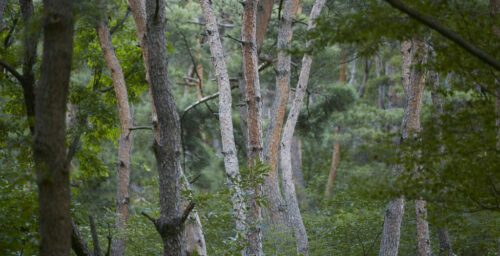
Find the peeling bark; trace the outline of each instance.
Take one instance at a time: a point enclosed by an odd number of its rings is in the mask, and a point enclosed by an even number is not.
[[[241,189],[238,183],[240,179],[239,169],[236,149],[234,139],[231,104],[232,106],[231,89],[225,59],[214,12],[210,0],[200,0],[200,4],[206,21],[206,28],[209,39],[210,49],[219,91],[219,117],[223,149],[224,163],[231,195],[236,222],[236,229],[238,233],[244,235],[246,228],[245,217],[245,210],[246,208]],[[241,254],[245,255],[244,250]]]
[[[269,199],[269,209],[272,221],[275,226],[279,228],[285,228],[287,223],[286,218],[286,204],[281,194],[278,177],[277,166],[279,145],[289,96],[290,73],[291,57],[286,51],[290,46],[291,39],[293,34],[292,23],[295,18],[299,0],[283,0],[283,15],[279,22],[278,41],[277,46],[278,54],[277,65],[276,86],[275,95],[272,106],[270,121],[266,135],[266,143],[264,149],[264,158],[271,168],[271,170],[265,181],[264,187],[265,193]]]
[[[256,160],[262,161],[263,154],[262,153],[262,107],[258,68],[257,44],[256,40],[257,14],[258,0],[247,0],[244,5],[242,24],[242,42],[243,70],[246,92],[245,100],[247,111],[247,156],[249,168],[252,168]],[[261,209],[256,200],[262,195],[262,184],[252,184],[253,188],[253,193],[248,200],[248,207],[251,209],[247,216],[249,225],[251,225],[247,235],[249,245],[246,252],[247,255],[264,255],[262,248],[261,217]]]
[[[118,149],[117,178],[118,183],[117,190],[117,201],[116,212],[117,216],[115,226],[119,234],[112,243],[111,252],[113,256],[121,256],[125,254],[126,232],[126,225],[129,215],[130,200],[129,195],[130,171],[130,162],[133,134],[129,129],[133,124],[133,119],[128,98],[128,94],[123,71],[112,44],[112,40],[106,17],[100,17],[97,27],[98,35],[105,60],[113,82],[113,86],[118,105],[118,110],[121,128]],[[106,8],[105,3],[101,2],[103,8]]]
[[[43,43],[43,48],[40,78],[36,91],[35,108],[35,130],[33,148],[37,176],[38,190],[40,246],[40,255],[63,256],[69,255],[71,250],[71,234],[72,230],[70,208],[69,172],[68,168],[69,164],[66,160],[65,116],[72,61],[73,43],[73,2],[68,0],[44,0]]]
[[[309,247],[307,233],[304,225],[302,219],[297,199],[296,194],[292,171],[291,158],[291,147],[293,135],[305,94],[308,82],[312,60],[312,56],[305,54],[302,60],[302,66],[293,103],[284,128],[283,137],[281,140],[280,167],[282,172],[283,190],[285,196],[289,221],[294,231],[297,247],[297,254],[309,255]],[[283,63],[283,70],[278,69],[278,76],[277,80],[280,79],[279,86],[288,88],[289,84],[290,56],[287,56],[287,63]],[[314,19],[320,14],[322,8],[327,0],[316,0],[310,15],[308,25],[308,31],[315,27]],[[285,2],[283,22],[288,18],[286,13],[292,11],[287,8],[295,8],[297,3],[289,1]],[[286,72],[286,76],[280,78],[280,72]],[[283,44],[281,49],[286,48],[289,41]],[[291,40],[291,31],[287,31],[290,33],[289,37]],[[306,46],[311,44],[307,41]],[[288,25],[283,24],[283,28]],[[291,26],[287,29],[291,30]],[[279,133],[277,135],[279,140]]]

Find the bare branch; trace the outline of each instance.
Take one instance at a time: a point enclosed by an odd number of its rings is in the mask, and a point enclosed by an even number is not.
[[[183,117],[187,112],[195,107],[200,104],[216,98],[220,95],[219,94],[218,92],[211,95],[204,97],[188,106],[188,107],[184,109],[182,116]]]
[[[157,224],[157,219],[154,218],[150,216],[146,213],[145,212],[141,212],[141,214],[147,218],[156,226]]]
[[[124,17],[112,28],[111,27],[110,34],[113,35],[117,30],[117,29],[125,23],[131,11],[129,7],[127,7],[127,11]]]
[[[142,130],[140,129],[147,130],[152,130],[153,127],[151,126],[136,126],[132,127],[129,127],[129,131],[136,130]]]
[[[195,203],[194,202],[190,202],[189,204],[184,211],[182,216],[181,221],[182,224],[185,223],[186,220],[191,212],[194,208],[195,207]]]
[[[93,244],[94,250],[94,256],[103,256],[103,254],[100,246],[99,241],[98,235],[96,230],[93,217],[90,214],[89,216],[89,220],[91,232]]]
[[[17,72],[15,68],[9,65],[9,64],[2,60],[0,60],[0,65],[3,67],[10,73],[23,85],[24,83],[24,79],[22,75],[18,72]]]

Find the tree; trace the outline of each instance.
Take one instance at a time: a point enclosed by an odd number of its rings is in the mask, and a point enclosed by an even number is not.
[[[296,195],[294,182],[293,178],[291,156],[291,146],[296,123],[298,118],[307,86],[312,60],[312,56],[305,54],[302,60],[302,66],[292,107],[286,121],[282,139],[281,140],[280,165],[282,173],[283,189],[286,201],[288,217],[294,231],[296,240],[298,254],[309,255],[309,247],[307,233],[303,223]],[[315,24],[315,20],[320,13],[326,1],[324,0],[316,0],[310,15],[308,23],[308,30],[314,29]],[[283,79],[281,87],[289,87],[289,78],[280,77],[280,72],[289,72],[290,59],[288,59],[288,67],[282,67],[284,70],[278,70],[278,75],[277,79]],[[295,6],[285,3],[285,13],[293,10],[287,10]],[[287,33],[284,28],[279,32]],[[306,46],[311,44],[307,41]],[[287,46],[282,45],[283,48]],[[283,53],[280,52],[278,56]],[[280,37],[285,35],[280,35]]]
[[[97,30],[103,54],[113,81],[113,86],[117,102],[121,128],[118,148],[117,181],[118,181],[117,192],[117,202],[116,211],[117,217],[115,225],[120,235],[113,241],[111,251],[113,256],[121,256],[125,254],[125,244],[126,240],[125,235],[126,229],[126,225],[129,215],[130,199],[129,195],[130,173],[130,161],[133,137],[133,133],[130,129],[133,125],[133,119],[129,103],[128,94],[123,71],[112,44],[112,37],[108,25],[107,19],[103,12],[97,24]],[[105,10],[107,6],[102,0],[99,5]]]
[[[44,33],[41,73],[38,85],[36,89],[34,137],[33,150],[36,165],[37,181],[39,188],[40,237],[41,235],[40,255],[69,255],[71,247],[71,226],[68,159],[66,155],[65,134],[65,117],[73,47],[73,16],[72,1],[64,0],[44,0]]]

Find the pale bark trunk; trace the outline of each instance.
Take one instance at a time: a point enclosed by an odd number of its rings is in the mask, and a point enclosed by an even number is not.
[[[352,60],[351,65],[350,72],[350,76],[349,83],[350,85],[354,85],[355,81],[355,77],[357,68],[357,56],[354,56],[354,60]]]
[[[219,91],[219,117],[225,168],[230,189],[234,212],[236,220],[236,231],[243,236],[246,228],[245,219],[245,210],[246,208],[241,189],[239,185],[240,176],[233,131],[232,112],[231,108],[232,102],[230,84],[225,59],[214,12],[210,0],[200,0],[200,4],[206,21],[206,28],[209,39],[210,49]],[[242,251],[243,256],[246,253]]]
[[[129,0],[129,5],[133,15],[140,45],[143,57],[146,75],[146,81],[148,84],[153,126],[153,133],[156,141],[160,141],[160,133],[158,127],[158,119],[154,101],[153,98],[149,73],[148,54],[148,47],[144,42],[144,38],[146,30],[146,16],[145,1],[141,0]],[[202,223],[198,221],[186,223],[185,239],[187,243],[186,246],[189,253],[189,248],[196,248],[200,255],[206,255],[206,246],[201,224]],[[199,220],[198,212],[191,212],[189,218]],[[190,237],[196,237],[201,239],[190,239]],[[196,242],[195,244],[191,244],[192,241]]]
[[[346,83],[346,54],[343,50],[341,59],[340,76],[340,81],[342,84]]]
[[[294,135],[292,139],[291,152],[292,170],[294,183],[297,189],[297,198],[299,203],[304,201],[306,197],[305,192],[305,183],[302,171],[302,160],[301,147],[302,143],[300,138]]]
[[[333,189],[334,181],[335,181],[336,173],[339,161],[340,151],[340,147],[339,143],[335,140],[333,149],[331,166],[330,170],[327,184],[325,192],[325,196],[327,200],[331,198],[331,194]],[[337,136],[339,131],[339,127],[337,125],[335,128],[334,135]]]
[[[292,27],[292,23],[295,18],[299,0],[283,0],[282,6],[283,10],[283,16],[279,22],[278,41],[277,45],[278,51],[277,65],[276,86],[275,95],[272,107],[270,121],[266,135],[266,143],[264,149],[264,157],[271,169],[269,174],[266,178],[264,187],[265,193],[269,199],[269,209],[272,221],[275,226],[284,229],[287,223],[286,216],[286,205],[280,191],[277,167],[279,145],[289,96],[290,68],[291,56],[285,51],[289,48],[293,33]]]
[[[409,138],[411,134],[420,130],[420,115],[422,106],[423,88],[425,81],[425,70],[415,65],[424,64],[427,53],[426,45],[422,42],[417,40],[405,41],[402,44],[402,74],[403,86],[405,90],[406,102],[401,131],[402,131],[402,139],[405,140]],[[404,212],[404,198],[402,197],[389,203],[386,209],[384,221],[384,226],[380,248],[379,255],[390,256],[397,255],[398,251],[402,220]],[[428,232],[428,225],[421,215],[417,215],[418,244],[419,252],[427,251],[426,246],[429,245]],[[417,203],[417,212],[423,213],[425,209],[425,204]],[[402,166],[397,166],[395,173],[400,173]]]
[[[121,129],[119,141],[117,175],[117,201],[116,212],[117,216],[115,226],[118,232],[118,236],[114,240],[112,244],[111,252],[113,256],[121,256],[125,254],[126,232],[126,225],[129,215],[129,205],[130,201],[129,194],[130,172],[130,162],[133,134],[129,129],[133,124],[133,119],[130,108],[128,98],[128,94],[122,68],[116,55],[112,43],[112,39],[109,30],[106,17],[101,17],[97,27],[100,43],[107,65],[109,71],[113,81],[113,85],[118,105],[118,110]],[[106,7],[104,3],[102,7]]]
[[[35,129],[33,148],[37,177],[38,188],[40,247],[40,255],[47,256],[66,256],[71,254],[71,234],[72,230],[70,208],[69,172],[66,152],[65,123],[66,106],[72,61],[73,43],[73,2],[66,0],[44,0],[43,43],[43,49],[39,83],[36,89],[35,110]]]
[[[309,255],[309,247],[307,233],[303,223],[296,195],[291,163],[291,145],[295,127],[300,111],[307,86],[312,62],[312,56],[305,54],[302,60],[302,65],[294,100],[284,128],[283,137],[281,141],[280,166],[282,172],[283,190],[286,200],[288,217],[295,234],[298,254]],[[327,0],[316,0],[310,15],[308,25],[308,30],[314,29],[315,25],[314,20],[319,14],[326,1]],[[282,78],[283,87],[289,87],[289,71],[290,59],[288,59],[288,64],[285,63],[283,71],[287,72],[287,77]],[[293,9],[297,3],[286,1],[284,8],[284,15],[283,19],[286,23],[286,19],[291,17],[285,17],[286,13],[290,11],[287,8]],[[289,43],[282,45],[283,49]],[[281,71],[278,67],[278,77]],[[311,44],[307,41],[306,46]],[[291,31],[291,23],[289,29]],[[291,32],[289,36],[291,38]]]
[[[417,224],[418,246],[418,251],[420,256],[430,256],[431,254],[429,228],[427,220],[427,216],[426,201],[424,200],[416,200],[415,202],[416,212]]]
[[[398,254],[401,230],[401,225],[403,220],[404,212],[405,198],[401,197],[389,202],[387,205],[384,216],[384,224],[382,236],[379,253],[380,256],[397,256]]]
[[[369,76],[370,68],[372,64],[372,59],[365,59],[365,63],[363,76],[361,84],[358,91],[358,97],[361,98],[364,94],[364,92],[365,86]]]
[[[258,62],[256,36],[257,14],[258,0],[247,0],[244,5],[242,24],[242,46],[243,70],[246,92],[245,100],[247,111],[247,125],[248,129],[247,136],[247,155],[249,168],[254,167],[255,160],[262,161],[263,156],[262,151],[262,105],[258,69]],[[264,255],[262,247],[261,218],[261,209],[256,200],[262,195],[262,184],[252,184],[253,188],[253,193],[248,200],[248,206],[251,210],[248,214],[248,222],[250,226],[248,233],[248,242],[247,255]]]

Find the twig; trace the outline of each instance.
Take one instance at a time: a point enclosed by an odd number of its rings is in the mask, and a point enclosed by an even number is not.
[[[191,212],[194,208],[195,204],[194,202],[190,202],[189,204],[184,211],[182,216],[181,221],[182,224],[185,223],[186,220]]]
[[[129,6],[128,8],[127,6],[127,10],[125,15],[112,29],[111,27],[110,34],[113,35],[116,31],[117,29],[125,23],[131,11]]]
[[[11,66],[9,64],[2,60],[0,60],[0,65],[2,66],[10,73],[23,85],[24,83],[24,77]]]
[[[153,127],[151,126],[135,126],[133,127],[129,127],[129,131],[136,130],[152,130]]]
[[[188,107],[184,109],[181,119],[183,118],[186,113],[198,105],[202,103],[204,103],[210,100],[218,97],[219,95],[219,93],[218,92],[211,95],[204,97],[188,106]]]
[[[198,175],[194,177],[194,178],[187,182],[189,182],[189,184],[192,184],[196,182],[201,176],[201,174],[198,174]]]
[[[147,218],[156,226],[157,222],[157,219],[155,219],[147,214],[148,213],[142,212],[140,213]]]

